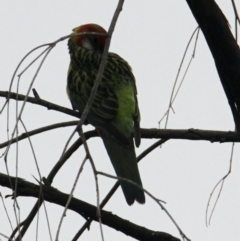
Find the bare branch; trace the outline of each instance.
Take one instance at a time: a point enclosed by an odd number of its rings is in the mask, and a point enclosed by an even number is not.
[[[189,129],[185,130],[167,129],[141,129],[141,136],[142,138],[151,139],[158,139],[162,138],[169,139],[173,139],[194,140],[209,141],[212,143],[217,142],[221,143],[230,142],[239,142],[240,140],[240,134],[232,131],[215,131],[211,130]]]
[[[53,110],[61,112],[75,117],[80,118],[80,114],[78,112],[68,108],[57,105],[42,99],[31,97],[28,96],[26,100],[26,102],[28,102],[34,104],[40,105],[45,107],[49,110]],[[4,91],[0,91],[0,96],[20,101],[24,101],[26,97],[25,95],[17,94],[13,92]]]
[[[183,55],[174,83],[171,94],[168,108],[164,115],[163,116],[158,123],[160,128],[160,125],[163,119],[166,117],[165,125],[165,129],[167,128],[168,118],[169,120],[170,110],[172,109],[174,113],[173,106],[173,104],[182,85],[184,79],[192,61],[195,56],[196,48],[199,32],[199,27],[197,27],[193,32],[188,42]],[[176,91],[175,91],[181,70],[186,57],[187,52],[195,34],[196,34],[196,38],[195,40],[193,52],[188,64],[188,65],[185,71],[182,79]]]
[[[32,131],[26,132],[22,134],[16,138],[13,138],[11,142],[9,141],[7,141],[3,143],[0,144],[0,149],[5,147],[9,145],[11,143],[11,144],[15,143],[18,138],[18,142],[27,138],[34,135],[47,131],[52,130],[58,128],[66,127],[71,126],[76,126],[78,123],[78,121],[70,121],[68,122],[64,122],[51,125],[39,128]]]
[[[7,210],[4,200],[0,191],[0,197],[5,211],[6,217],[7,215],[7,218],[12,230],[13,230],[13,228],[12,223]]]
[[[167,233],[150,230],[130,222],[123,219],[109,212],[103,210],[101,211],[102,219],[102,224],[106,225],[138,240],[143,241],[147,240],[152,241],[180,241],[178,238],[174,237]],[[69,209],[74,211],[87,218],[91,218],[93,220],[98,222],[98,218],[96,214],[96,207],[73,197],[69,205]],[[44,200],[61,206],[65,207],[69,194],[63,193],[54,188],[43,185],[43,189],[42,189]],[[29,197],[29,196],[39,198],[40,186],[24,180],[20,178],[18,178],[17,186],[18,185],[17,191],[18,190],[17,196],[24,196]],[[9,178],[11,178],[11,182],[15,184],[16,178],[0,173],[0,185],[5,187],[12,188],[9,184]]]
[[[145,129],[141,128],[141,139],[173,139],[207,141],[213,143],[217,142],[221,143],[236,142],[240,142],[240,134],[232,131],[216,131],[212,130],[188,129],[156,129],[158,128]],[[71,121],[67,122],[59,123],[36,129],[27,133],[24,133],[18,137],[18,141],[22,140],[30,136],[41,133],[45,131],[68,126],[72,126],[77,125],[80,121]],[[98,136],[98,133],[94,130],[84,134],[87,135],[87,139]],[[9,143],[9,141],[0,144],[0,148],[6,147]],[[16,142],[16,138],[13,138],[12,144]]]
[[[223,176],[214,187],[211,193],[207,204],[206,211],[206,226],[209,226],[210,224],[211,219],[218,202],[223,189],[223,187],[224,183],[227,178],[231,173],[232,169],[232,165],[234,149],[234,143],[233,142],[231,152],[229,165],[229,169],[226,175]],[[213,206],[212,210],[210,214],[209,219],[208,218],[208,211],[212,197],[218,186],[220,186],[220,191],[219,189],[218,194]]]
[[[87,156],[86,156],[83,161],[78,171],[74,184],[70,193],[68,197],[68,199],[66,205],[65,205],[63,213],[61,217],[57,231],[56,238],[56,240],[59,240],[60,229],[63,222],[64,217],[65,217],[70,203],[72,198],[73,198],[73,194],[77,184],[79,178],[81,173],[83,170],[83,168],[88,158]]]

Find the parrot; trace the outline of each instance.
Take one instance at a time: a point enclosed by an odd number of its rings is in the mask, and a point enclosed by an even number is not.
[[[142,187],[142,183],[137,163],[133,138],[134,137],[136,147],[140,146],[140,114],[138,105],[136,84],[135,83],[135,78],[129,65],[125,60],[115,53],[109,52],[101,81],[91,107],[84,124],[90,124],[94,126],[102,139],[107,152],[117,176],[123,178],[130,180]],[[99,68],[107,36],[107,32],[104,28],[97,24],[89,23],[77,27],[73,29],[73,33],[68,41],[68,46],[70,58],[70,62],[67,77],[67,93],[73,108],[82,114],[92,90]],[[144,191],[137,186],[129,182],[120,179],[120,184],[128,206],[131,205],[136,201],[141,204],[145,204],[145,198]],[[78,33],[83,33],[83,35],[73,36]]]

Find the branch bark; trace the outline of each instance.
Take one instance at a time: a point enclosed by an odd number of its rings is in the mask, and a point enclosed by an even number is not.
[[[78,123],[78,121],[67,121],[69,122],[64,122],[58,123],[51,125],[40,128],[30,131],[23,133],[16,138],[13,138],[12,140],[1,143],[0,144],[0,149],[5,147],[9,145],[9,144],[13,144],[20,141],[30,137],[37,134],[51,130],[53,130],[57,128],[60,128],[72,126],[76,126]]]
[[[194,129],[190,128],[192,129],[175,130],[177,129],[141,129],[141,137],[147,139],[161,139],[159,138],[168,139],[177,139],[190,140],[209,141],[212,143],[217,142],[221,143],[228,142],[239,142],[240,140],[240,133],[238,133],[231,131],[222,131],[204,130]]]
[[[75,117],[80,118],[81,117],[79,113],[79,112],[73,110],[65,107],[60,106],[50,102],[43,99],[32,97],[28,96],[27,100],[26,101],[30,103],[35,104],[46,107],[47,109],[52,110],[58,111]],[[26,96],[21,94],[19,94],[12,92],[4,91],[0,91],[0,97],[4,97],[20,101],[24,101],[24,100]]]
[[[102,210],[101,212],[102,224],[106,225],[138,240],[145,241],[180,241],[178,238],[174,237],[167,233],[163,232],[153,231],[140,226],[123,219],[115,215],[110,212]],[[31,197],[39,198],[40,194],[40,190],[42,190],[42,195],[44,198],[44,200],[64,207],[68,199],[68,194],[63,193],[52,187],[43,185],[41,189],[39,185],[37,185],[20,178],[17,178],[17,183],[15,177],[13,177],[0,173],[0,185],[11,189],[10,179],[13,186],[17,185],[17,191],[16,196],[20,196]],[[98,222],[98,218],[96,214],[96,207],[73,197],[70,203],[69,209],[78,213],[83,216],[87,219],[91,219]]]
[[[226,18],[214,0],[186,0],[190,8],[204,35],[210,50],[214,59],[217,70],[223,87],[231,109],[233,116],[236,128],[239,133],[240,130],[240,67],[240,52],[239,47],[232,34],[230,30],[228,22]]]
[[[240,134],[232,131],[218,131],[208,130],[192,129],[194,128],[188,129],[158,129],[154,128],[150,129],[145,129],[141,128],[141,139],[174,139],[202,141],[209,141],[212,143],[217,142],[221,143],[230,142],[240,142]],[[11,141],[7,141],[0,144],[0,149],[8,146],[10,143],[13,144],[18,140],[18,142],[27,138],[34,135],[47,131],[68,126],[72,126],[77,125],[78,121],[73,121],[71,122],[60,123],[40,128],[22,134],[15,138]],[[87,136],[87,139],[100,136],[96,130],[95,130],[83,133]]]

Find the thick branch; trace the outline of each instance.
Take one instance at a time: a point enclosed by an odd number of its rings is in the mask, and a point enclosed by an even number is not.
[[[174,139],[191,140],[195,140],[215,142],[223,143],[226,142],[240,142],[240,134],[232,131],[214,131],[210,130],[188,129],[179,130],[175,129],[157,129],[154,128],[150,129],[141,129],[141,139]],[[77,125],[78,121],[74,121],[70,122],[60,123],[44,127],[25,133],[21,134],[18,138],[18,142],[24,139],[33,135],[41,133],[41,132],[63,127]],[[96,130],[83,133],[89,138],[95,137],[99,136]],[[0,144],[0,149],[6,147],[11,142],[11,145],[17,141],[15,137],[12,141],[7,141]]]
[[[115,215],[109,212],[102,210],[101,213],[102,223],[110,227],[122,232],[127,235],[142,241],[151,240],[155,241],[159,240],[164,241],[179,241],[179,239],[174,237],[169,234],[162,232],[156,232],[134,224]],[[69,209],[74,211],[87,218],[98,222],[98,218],[96,215],[96,207],[78,199],[72,198]],[[54,188],[43,185],[42,190],[44,200],[64,207],[66,203],[68,198],[68,194],[63,193]],[[29,196],[39,198],[40,186],[29,182],[19,178],[17,180],[17,191],[16,196]],[[16,177],[10,177],[4,174],[0,174],[0,185],[8,188],[12,188],[9,182],[9,177],[14,186],[15,186]]]
[[[158,139],[162,138],[167,139],[175,139],[194,140],[209,141],[213,143],[214,142],[221,142],[219,143],[228,142],[240,142],[240,134],[235,132],[229,131],[228,132],[224,131],[201,130],[197,129],[187,129],[183,130],[167,129],[141,129],[141,137],[147,139]]]
[[[239,47],[236,42],[229,28],[229,25],[224,15],[214,0],[186,0],[192,12],[202,31],[204,35],[215,62],[218,73],[230,106],[234,119],[237,130],[240,131],[240,93],[240,52]]]

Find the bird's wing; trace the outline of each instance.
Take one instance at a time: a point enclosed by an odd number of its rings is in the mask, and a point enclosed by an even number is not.
[[[132,116],[134,124],[134,133],[135,143],[138,148],[139,146],[141,141],[140,124],[140,118],[141,120],[140,113],[138,103],[137,95],[137,91],[135,78],[132,72],[132,70],[128,63],[118,55],[114,53],[109,53],[109,55],[115,63],[113,66],[112,71],[113,71],[125,77],[123,79],[129,83],[131,85],[134,92],[135,106],[135,110]]]
[[[87,118],[88,122],[96,127],[99,127],[104,129],[120,141],[126,144],[129,142],[125,136],[117,127],[114,123],[114,119],[117,117],[119,107],[118,98],[116,93],[118,86],[122,84],[122,80],[131,85],[134,91],[134,95],[136,105],[135,112],[132,116],[135,128],[135,132],[138,140],[140,140],[139,127],[140,116],[137,103],[137,92],[135,84],[135,80],[130,67],[125,60],[124,60],[119,56],[113,53],[109,53],[108,58],[102,78],[101,82],[96,93],[94,100]],[[68,92],[73,108],[82,113],[85,107],[89,97],[97,75],[98,69],[99,54],[89,55],[88,58],[90,59],[89,64],[82,65],[78,57],[75,62],[73,58],[71,62],[68,73]],[[137,147],[140,141],[135,140]]]

